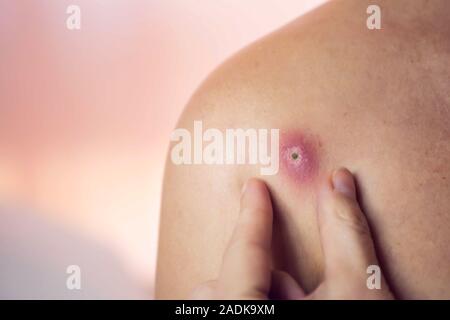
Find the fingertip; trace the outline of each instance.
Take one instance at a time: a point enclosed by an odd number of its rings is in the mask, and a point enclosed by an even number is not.
[[[265,182],[257,178],[251,177],[253,178],[249,178],[244,184],[242,190],[243,193],[247,192],[248,190],[257,189],[267,189]]]
[[[344,207],[350,209],[359,208],[356,192],[356,187],[352,173],[347,168],[340,168],[333,171],[331,175],[328,176],[326,181],[323,184],[318,197],[318,210],[319,216],[326,215],[326,216],[334,212],[341,212],[335,208]]]
[[[333,172],[331,180],[332,184],[334,190],[343,195],[356,201],[356,189],[354,179],[352,173],[348,169],[344,168],[339,168]]]
[[[244,184],[242,188],[241,195],[241,206],[260,206],[264,207],[271,206],[270,196],[269,191],[264,181],[256,178],[249,178]]]

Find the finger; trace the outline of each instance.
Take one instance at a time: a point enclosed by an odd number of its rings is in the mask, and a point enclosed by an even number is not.
[[[239,217],[232,238],[226,251],[218,281],[221,291],[233,298],[253,299],[266,297],[270,288],[271,268],[271,256],[270,252],[272,237],[272,205],[268,189],[262,181],[255,179],[251,179],[245,184],[241,198],[241,207]]]
[[[277,300],[297,300],[301,299],[305,297],[304,291],[297,282],[292,276],[285,272],[280,270],[272,270],[272,280],[270,292],[270,298]]]
[[[354,285],[366,289],[367,269],[371,264],[379,266],[368,224],[364,214],[361,210],[356,198],[356,187],[352,174],[346,169],[339,169],[334,172],[330,180],[325,182],[319,195],[318,212],[318,220],[322,246],[325,262],[325,275],[326,281],[340,281],[343,286],[350,287]]]

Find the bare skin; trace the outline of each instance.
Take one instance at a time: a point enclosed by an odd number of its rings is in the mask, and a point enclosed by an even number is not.
[[[377,253],[385,275],[397,298],[450,298],[450,233],[450,92],[447,87],[450,82],[450,32],[448,23],[449,1],[378,1],[382,10],[382,30],[370,31],[365,26],[367,1],[334,1],[323,6],[248,47],[224,64],[210,76],[190,101],[177,126],[192,129],[193,120],[202,120],[205,126],[221,129],[230,128],[279,128],[283,131],[301,132],[309,137],[316,151],[319,165],[316,176],[304,185],[287,173],[263,177],[271,193],[274,207],[274,227],[273,248],[276,268],[287,271],[309,294],[323,281],[324,261],[315,211],[318,183],[336,167],[344,166],[354,173],[359,186],[360,204],[371,227]],[[175,166],[168,160],[163,192],[156,292],[157,298],[186,298],[196,284],[217,278],[224,253],[238,217],[240,191],[245,180],[260,173],[256,166]]]

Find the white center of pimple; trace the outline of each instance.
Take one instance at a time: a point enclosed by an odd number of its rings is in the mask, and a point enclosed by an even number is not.
[[[288,158],[289,162],[296,164],[300,163],[302,160],[302,153],[300,148],[296,147],[292,147],[288,149],[286,154]]]

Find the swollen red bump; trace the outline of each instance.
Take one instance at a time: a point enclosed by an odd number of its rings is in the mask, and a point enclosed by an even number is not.
[[[318,150],[318,144],[313,136],[298,132],[290,132],[288,133],[281,134],[280,139],[280,161],[282,173],[287,176],[298,184],[311,182],[317,176],[319,167]]]

